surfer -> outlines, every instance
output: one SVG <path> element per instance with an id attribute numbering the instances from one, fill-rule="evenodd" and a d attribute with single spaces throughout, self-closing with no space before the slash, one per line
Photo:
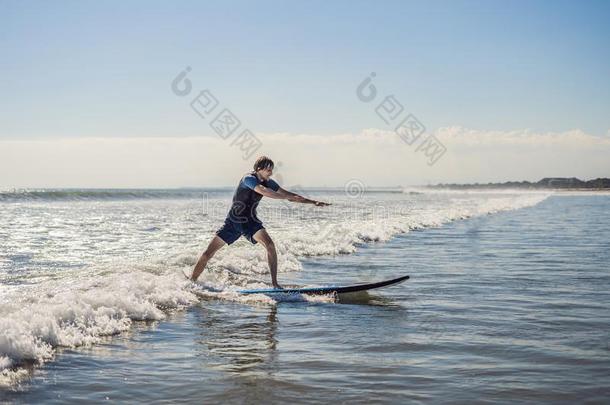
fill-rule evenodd
<path id="1" fill-rule="evenodd" d="M 277 256 L 274 243 L 256 214 L 256 209 L 263 196 L 275 199 L 283 199 L 294 202 L 324 206 L 331 205 L 328 203 L 309 199 L 284 189 L 272 179 L 274 164 L 272 160 L 262 155 L 255 161 L 252 171 L 243 176 L 233 196 L 232 205 L 223 226 L 218 231 L 198 260 L 191 276 L 191 281 L 196 281 L 209 261 L 219 249 L 226 244 L 230 245 L 242 235 L 253 244 L 259 243 L 267 250 L 267 257 L 272 283 L 275 288 L 282 288 L 277 281 Z"/>

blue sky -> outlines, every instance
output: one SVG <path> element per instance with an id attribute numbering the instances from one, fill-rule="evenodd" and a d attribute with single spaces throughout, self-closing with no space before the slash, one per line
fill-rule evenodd
<path id="1" fill-rule="evenodd" d="M 464 2 L 353 1 L 287 2 L 165 2 L 143 1 L 113 2 L 40 2 L 0 1 L 0 45 L 2 52 L 0 95 L 0 138 L 71 136 L 147 136 L 212 135 L 169 90 L 169 83 L 186 65 L 191 66 L 194 88 L 209 88 L 253 131 L 325 134 L 351 132 L 381 125 L 378 117 L 354 96 L 354 89 L 369 72 L 376 72 L 379 91 L 394 95 L 430 129 L 452 125 L 491 130 L 532 129 L 538 131 L 563 131 L 577 128 L 594 135 L 605 135 L 610 128 L 610 2 L 517 1 L 513 2 L 468 1 Z"/>

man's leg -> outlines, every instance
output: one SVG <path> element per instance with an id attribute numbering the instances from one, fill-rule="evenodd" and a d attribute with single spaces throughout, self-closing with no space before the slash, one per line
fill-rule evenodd
<path id="1" fill-rule="evenodd" d="M 269 235 L 264 228 L 259 230 L 252 236 L 254 240 L 264 246 L 267 251 L 267 257 L 272 280 L 272 283 L 275 288 L 281 288 L 277 281 L 277 256 L 274 243 Z"/>
<path id="2" fill-rule="evenodd" d="M 199 276 L 203 271 L 209 260 L 213 257 L 216 252 L 226 244 L 220 237 L 216 235 L 210 242 L 207 248 L 203 253 L 196 264 L 191 278 L 192 281 L 196 281 Z"/>

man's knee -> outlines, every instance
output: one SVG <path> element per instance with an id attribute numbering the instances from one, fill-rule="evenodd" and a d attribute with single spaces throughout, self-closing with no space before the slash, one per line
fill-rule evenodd
<path id="1" fill-rule="evenodd" d="M 275 251 L 275 246 L 273 240 L 270 239 L 270 238 L 266 241 L 265 242 L 265 247 L 267 250 L 268 251 Z"/>
<path id="2" fill-rule="evenodd" d="M 202 259 L 207 260 L 211 259 L 214 256 L 218 249 L 215 249 L 211 247 L 209 247 L 203 252 L 202 257 Z"/>
<path id="3" fill-rule="evenodd" d="M 216 250 L 209 248 L 207 248 L 202 255 L 203 256 L 208 260 L 214 256 L 216 252 Z"/>
<path id="4" fill-rule="evenodd" d="M 206 262 L 207 263 L 211 257 L 207 252 L 208 251 L 204 251 L 200 256 L 198 260 L 198 263 Z"/>

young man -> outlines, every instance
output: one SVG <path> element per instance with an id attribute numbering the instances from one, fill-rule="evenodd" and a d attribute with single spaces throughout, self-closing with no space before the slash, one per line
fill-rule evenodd
<path id="1" fill-rule="evenodd" d="M 220 248 L 227 244 L 229 245 L 243 235 L 253 244 L 259 243 L 265 247 L 273 286 L 277 288 L 281 288 L 277 281 L 277 255 L 273 241 L 256 214 L 256 209 L 263 196 L 275 199 L 284 199 L 294 202 L 313 204 L 317 206 L 326 206 L 331 204 L 309 199 L 283 189 L 275 181 L 270 178 L 273 173 L 274 164 L 272 160 L 262 155 L 255 162 L 253 171 L 243 176 L 234 194 L 232 206 L 223 225 L 217 232 L 197 262 L 191 276 L 191 281 L 196 281 L 209 261 Z"/>

